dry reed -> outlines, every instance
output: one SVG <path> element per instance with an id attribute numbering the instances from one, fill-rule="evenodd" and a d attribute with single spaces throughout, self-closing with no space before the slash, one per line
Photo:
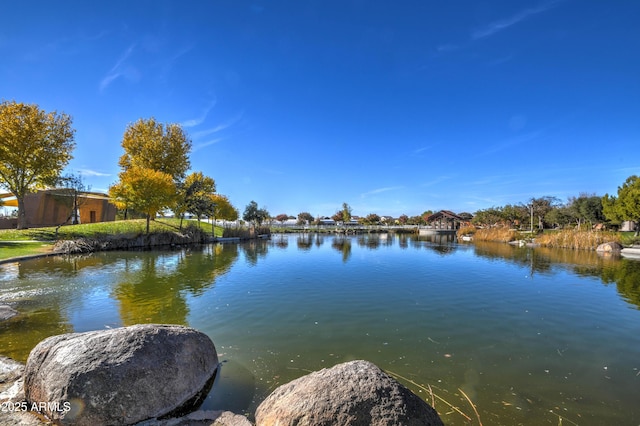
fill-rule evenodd
<path id="1" fill-rule="evenodd" d="M 557 248 L 579 249 L 588 250 L 595 250 L 600 244 L 608 242 L 621 242 L 621 238 L 618 233 L 601 231 L 588 231 L 566 230 L 546 233 L 539 236 L 535 239 L 536 243 L 542 246 Z"/>
<path id="2" fill-rule="evenodd" d="M 505 228 L 485 228 L 485 229 L 477 229 L 474 235 L 474 240 L 479 241 L 507 242 L 514 241 L 520 239 L 520 234 L 516 231 L 511 229 Z"/>

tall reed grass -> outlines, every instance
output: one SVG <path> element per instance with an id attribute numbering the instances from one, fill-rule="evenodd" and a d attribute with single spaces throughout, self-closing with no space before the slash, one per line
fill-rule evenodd
<path id="1" fill-rule="evenodd" d="M 589 231 L 567 230 L 560 230 L 562 231 L 547 232 L 535 238 L 535 242 L 542 246 L 560 248 L 591 250 L 595 250 L 600 244 L 608 242 L 616 242 L 621 243 L 622 239 L 620 233 L 601 231 Z"/>
<path id="2" fill-rule="evenodd" d="M 482 241 L 505 242 L 515 241 L 521 238 L 520 233 L 514 230 L 506 228 L 487 228 L 485 229 L 477 229 L 475 232 L 473 237 L 475 241 Z"/>

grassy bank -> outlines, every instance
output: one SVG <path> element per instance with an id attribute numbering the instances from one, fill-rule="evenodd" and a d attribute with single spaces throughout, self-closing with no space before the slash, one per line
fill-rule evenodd
<path id="1" fill-rule="evenodd" d="M 79 238 L 86 238 L 93 239 L 107 236 L 116 237 L 128 237 L 145 234 L 146 230 L 146 221 L 142 219 L 63 226 L 56 230 L 56 227 L 36 228 L 21 230 L 0 230 L 0 260 L 16 257 L 41 254 L 52 250 L 55 242 L 62 240 L 71 240 Z M 164 218 L 150 222 L 150 233 L 155 233 L 180 231 L 180 219 Z M 212 235 L 212 228 L 210 223 L 200 222 L 200 228 L 208 235 Z M 197 226 L 199 222 L 192 220 L 185 220 L 182 224 L 183 229 L 188 225 Z M 223 229 L 215 226 L 214 233 L 215 237 L 222 237 Z"/>
<path id="2" fill-rule="evenodd" d="M 53 246 L 53 243 L 34 241 L 0 241 L 0 260 L 16 257 L 28 256 L 50 252 Z"/>

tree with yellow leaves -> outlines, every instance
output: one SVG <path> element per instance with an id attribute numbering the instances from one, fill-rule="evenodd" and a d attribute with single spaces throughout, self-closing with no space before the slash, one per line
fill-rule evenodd
<path id="1" fill-rule="evenodd" d="M 24 202 L 25 195 L 40 187 L 54 185 L 64 168 L 72 158 L 72 152 L 75 147 L 74 136 L 75 131 L 72 127 L 72 118 L 64 113 L 46 112 L 34 104 L 26 104 L 13 101 L 0 102 L 0 185 L 4 186 L 16 196 L 18 207 L 18 230 L 27 227 Z"/>
<path id="2" fill-rule="evenodd" d="M 221 194 L 209 194 L 209 205 L 210 209 L 206 212 L 211 221 L 213 235 L 215 232 L 215 222 L 216 218 L 231 221 L 237 220 L 239 216 L 239 212 L 230 202 L 227 197 Z"/>
<path id="3" fill-rule="evenodd" d="M 133 167 L 120 173 L 118 182 L 109 188 L 109 195 L 116 206 L 121 209 L 132 209 L 140 212 L 146 214 L 146 232 L 149 233 L 150 219 L 156 215 L 158 211 L 171 206 L 174 203 L 176 195 L 176 186 L 170 174 L 148 168 L 137 167 Z"/>
<path id="4" fill-rule="evenodd" d="M 157 122 L 153 117 L 147 120 L 141 119 L 127 127 L 123 136 L 122 145 L 125 152 L 119 159 L 119 164 L 123 171 L 136 167 L 156 170 L 170 175 L 176 183 L 184 179 L 187 171 L 190 167 L 189 155 L 192 143 L 179 124 L 164 124 Z"/>

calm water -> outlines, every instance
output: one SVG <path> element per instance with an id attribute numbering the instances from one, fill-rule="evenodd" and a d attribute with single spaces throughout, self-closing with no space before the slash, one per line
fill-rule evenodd
<path id="1" fill-rule="evenodd" d="M 10 304 L 23 314 L 0 325 L 0 354 L 24 361 L 33 345 L 47 336 L 141 323 L 172 323 L 189 325 L 205 332 L 212 338 L 223 362 L 222 372 L 203 408 L 250 413 L 277 386 L 312 371 L 354 359 L 366 359 L 376 363 L 435 406 L 447 424 L 478 424 L 477 417 L 463 393 L 475 404 L 483 424 L 639 425 L 640 417 L 640 261 L 601 258 L 594 253 L 517 248 L 502 244 L 469 245 L 390 235 L 350 237 L 297 235 L 273 237 L 271 241 L 217 245 L 174 251 L 101 253 L 80 257 L 54 257 L 0 266 L 0 303 Z"/>

